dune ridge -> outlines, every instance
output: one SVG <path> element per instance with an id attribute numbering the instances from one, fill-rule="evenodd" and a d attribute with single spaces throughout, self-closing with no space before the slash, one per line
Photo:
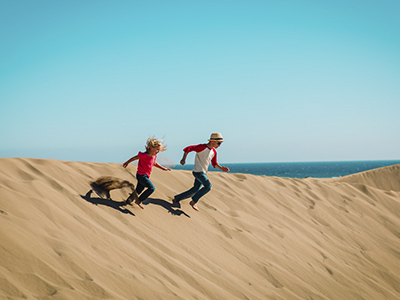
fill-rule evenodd
<path id="1" fill-rule="evenodd" d="M 0 299 L 315 299 L 400 299 L 400 164 L 335 179 L 295 179 L 259 176 L 244 174 L 208 173 L 214 189 L 199 202 L 200 212 L 195 212 L 185 200 L 179 210 L 171 207 L 171 197 L 191 186 L 193 178 L 190 172 L 174 170 L 168 173 L 155 168 L 151 178 L 157 190 L 144 205 L 145 209 L 125 204 L 126 190 L 111 190 L 111 200 L 100 198 L 91 191 L 90 183 L 100 176 L 111 176 L 135 183 L 135 165 L 124 169 L 121 165 L 19 158 L 0 159 Z"/>

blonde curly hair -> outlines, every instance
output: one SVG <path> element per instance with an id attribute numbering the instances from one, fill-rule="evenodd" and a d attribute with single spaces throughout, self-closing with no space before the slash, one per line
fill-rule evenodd
<path id="1" fill-rule="evenodd" d="M 166 145 L 163 145 L 163 140 L 160 140 L 153 137 L 154 138 L 148 138 L 146 144 L 146 150 L 147 154 L 149 152 L 151 148 L 156 148 L 160 147 L 160 152 L 166 151 Z"/>

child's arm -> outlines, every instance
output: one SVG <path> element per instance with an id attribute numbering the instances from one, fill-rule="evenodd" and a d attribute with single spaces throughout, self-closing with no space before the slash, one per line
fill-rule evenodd
<path id="1" fill-rule="evenodd" d="M 217 153 L 215 149 L 213 149 L 215 155 L 213 157 L 211 161 L 212 164 L 214 168 L 217 168 L 225 172 L 229 172 L 230 171 L 229 168 L 228 168 L 224 166 L 219 165 L 217 162 Z"/>
<path id="2" fill-rule="evenodd" d="M 159 164 L 160 163 L 155 162 L 154 165 L 155 166 L 158 168 L 159 168 L 165 171 L 171 171 L 171 169 L 170 168 L 166 168 Z"/>
<path id="3" fill-rule="evenodd" d="M 130 163 L 134 161 L 139 159 L 139 156 L 137 155 L 131 158 L 125 162 L 123 163 L 123 167 L 126 168 L 129 164 Z"/>
<path id="4" fill-rule="evenodd" d="M 183 165 L 184 165 L 186 161 L 186 156 L 187 158 L 188 153 L 193 151 L 198 152 L 202 151 L 208 146 L 205 144 L 200 144 L 196 145 L 188 146 L 183 149 L 184 153 L 182 158 L 180 162 L 182 166 Z"/>
<path id="5" fill-rule="evenodd" d="M 229 168 L 228 168 L 224 166 L 222 166 L 218 164 L 216 164 L 215 167 L 225 172 L 229 172 L 230 171 Z"/>
<path id="6" fill-rule="evenodd" d="M 183 156 L 180 162 L 182 164 L 180 165 L 185 165 L 186 158 L 188 154 L 188 152 L 184 152 Z"/>

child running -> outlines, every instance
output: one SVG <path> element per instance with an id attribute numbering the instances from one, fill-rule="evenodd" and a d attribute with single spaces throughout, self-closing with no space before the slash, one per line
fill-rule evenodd
<path id="1" fill-rule="evenodd" d="M 165 171 L 171 171 L 171 168 L 166 168 L 156 162 L 156 158 L 158 153 L 166 150 L 166 147 L 162 145 L 162 141 L 158 140 L 154 138 L 148 138 L 146 145 L 146 152 L 140 152 L 135 156 L 123 163 L 123 167 L 126 168 L 132 161 L 139 160 L 138 164 L 136 177 L 138 182 L 137 183 L 136 191 L 139 198 L 134 201 L 140 208 L 144 209 L 145 208 L 140 204 L 145 200 L 155 191 L 155 187 L 149 178 L 152 171 L 153 165 Z M 148 188 L 144 191 L 143 193 L 144 188 Z M 130 196 L 127 202 L 129 202 Z"/>
<path id="2" fill-rule="evenodd" d="M 221 166 L 217 163 L 217 154 L 216 149 L 223 143 L 223 136 L 219 133 L 212 133 L 207 144 L 202 144 L 189 146 L 183 149 L 184 153 L 180 162 L 182 166 L 185 164 L 188 153 L 194 151 L 196 152 L 194 169 L 192 173 L 195 178 L 193 187 L 186 191 L 175 196 L 173 200 L 173 207 L 180 207 L 179 201 L 187 198 L 192 197 L 190 204 L 194 210 L 198 211 L 197 203 L 199 199 L 211 190 L 211 184 L 207 176 L 207 172 L 210 161 L 213 167 L 229 173 L 229 168 Z"/>

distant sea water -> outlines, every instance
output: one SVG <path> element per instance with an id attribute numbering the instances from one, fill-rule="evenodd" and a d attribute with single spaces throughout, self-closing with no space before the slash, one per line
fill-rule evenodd
<path id="1" fill-rule="evenodd" d="M 243 173 L 256 175 L 275 176 L 279 177 L 298 178 L 314 177 L 315 178 L 331 178 L 344 176 L 369 170 L 392 165 L 400 164 L 400 160 L 387 160 L 383 161 L 349 161 L 327 162 L 297 162 L 275 163 L 244 163 L 222 164 L 230 169 L 230 173 Z M 178 165 L 171 167 L 172 169 L 183 170 L 192 170 L 194 164 L 187 164 L 186 166 Z M 223 172 L 218 169 L 214 169 L 210 164 L 209 171 Z"/>

